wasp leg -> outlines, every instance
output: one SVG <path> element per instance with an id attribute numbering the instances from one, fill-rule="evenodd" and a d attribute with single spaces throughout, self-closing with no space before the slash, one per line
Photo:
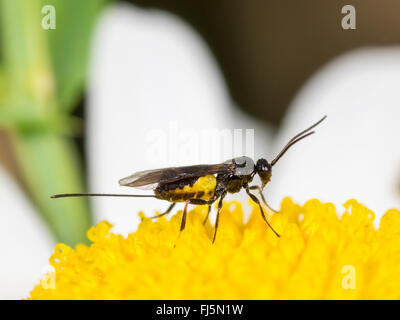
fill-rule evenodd
<path id="1" fill-rule="evenodd" d="M 218 227 L 219 221 L 220 210 L 221 210 L 223 203 L 223 199 L 225 196 L 225 194 L 222 194 L 219 201 L 218 205 L 218 209 L 217 211 L 215 227 L 213 239 L 212 243 L 216 242 L 215 241 Z"/>
<path id="2" fill-rule="evenodd" d="M 189 199 L 190 204 L 203 205 L 210 205 L 216 201 L 218 199 L 219 195 L 209 200 L 197 199 Z"/>
<path id="3" fill-rule="evenodd" d="M 276 234 L 276 236 L 280 237 L 280 236 L 273 228 L 269 223 L 266 217 L 260 202 L 256 196 L 250 192 L 249 188 L 247 185 L 245 188 L 246 192 L 253 201 L 257 203 L 260 209 L 261 213 L 262 216 L 264 220 L 272 231 Z"/>
<path id="4" fill-rule="evenodd" d="M 208 206 L 208 211 L 206 216 L 203 222 L 203 225 L 205 225 L 209 217 L 209 216 L 211 209 L 211 205 Z"/>
<path id="5" fill-rule="evenodd" d="M 215 202 L 219 196 L 218 194 L 215 194 L 213 198 L 209 200 L 197 199 L 193 199 L 187 200 L 191 203 L 190 204 L 204 205 L 208 205 L 208 212 L 203 222 L 203 224 L 204 226 L 209 216 L 211 209 L 211 204 Z"/>
<path id="6" fill-rule="evenodd" d="M 176 204 L 177 203 L 172 203 L 167 209 L 165 212 L 159 215 L 153 216 L 148 218 L 151 218 L 149 219 L 159 218 L 165 215 L 166 215 L 171 212 L 171 211 Z"/>
<path id="7" fill-rule="evenodd" d="M 254 185 L 255 186 L 250 186 L 249 189 L 252 190 L 258 190 L 260 195 L 263 202 L 266 206 L 267 208 L 276 213 L 278 213 L 280 212 L 274 209 L 270 206 L 269 205 L 266 201 L 264 196 L 262 192 L 262 190 L 260 186 Z"/>
<path id="8" fill-rule="evenodd" d="M 212 199 L 208 200 L 196 199 L 191 199 L 187 201 L 192 204 L 204 205 L 208 204 L 209 205 L 208 212 L 207 216 L 203 223 L 203 224 L 206 222 L 210 212 L 211 208 L 211 204 L 215 202 L 218 198 L 220 198 L 218 206 L 218 209 L 216 219 L 215 229 L 213 239 L 213 243 L 214 243 L 218 226 L 219 220 L 219 214 L 222 207 L 222 201 L 226 194 L 227 193 L 221 193 L 223 194 L 216 193 Z"/>
<path id="9" fill-rule="evenodd" d="M 187 208 L 187 207 L 189 203 L 189 202 L 188 200 L 185 204 L 185 206 L 183 212 L 181 224 L 180 231 L 181 233 L 184 229 L 186 224 Z"/>

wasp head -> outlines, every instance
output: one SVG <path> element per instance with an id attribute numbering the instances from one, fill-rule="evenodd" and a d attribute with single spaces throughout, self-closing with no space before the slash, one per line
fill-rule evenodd
<path id="1" fill-rule="evenodd" d="M 262 188 L 264 188 L 266 184 L 270 181 L 272 173 L 272 167 L 270 163 L 265 159 L 261 158 L 256 163 L 255 167 L 255 171 L 259 176 L 261 180 L 262 184 Z"/>

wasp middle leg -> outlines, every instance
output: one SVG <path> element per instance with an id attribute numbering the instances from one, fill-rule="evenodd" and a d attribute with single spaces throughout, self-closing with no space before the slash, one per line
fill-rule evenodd
<path id="1" fill-rule="evenodd" d="M 225 197 L 226 193 L 227 192 L 222 192 L 217 194 L 210 200 L 192 199 L 188 201 L 189 203 L 193 204 L 204 205 L 209 204 L 208 213 L 203 223 L 205 223 L 207 219 L 211 209 L 211 204 L 217 200 L 219 198 L 218 208 L 217 212 L 216 219 L 214 234 L 212 242 L 214 243 L 216 238 L 217 228 L 218 230 L 219 218 L 220 210 L 221 210 L 223 202 L 223 198 Z"/>
<path id="2" fill-rule="evenodd" d="M 190 204 L 203 205 L 208 205 L 208 211 L 206 216 L 204 220 L 203 219 L 203 224 L 204 226 L 207 221 L 211 210 L 211 206 L 213 202 L 214 203 L 220 196 L 219 194 L 215 194 L 213 198 L 209 200 L 197 199 L 191 199 L 189 200 Z"/>
<path id="3" fill-rule="evenodd" d="M 205 205 L 209 204 L 209 208 L 208 215 L 209 213 L 211 208 L 211 204 L 219 197 L 215 197 L 209 200 L 195 199 L 190 199 L 186 201 L 185 206 L 183 212 L 181 226 L 180 231 L 183 231 L 185 227 L 186 221 L 187 212 L 187 208 L 188 204 Z"/>
<path id="4" fill-rule="evenodd" d="M 220 211 L 222 207 L 223 202 L 222 201 L 226 194 L 226 192 L 224 192 L 218 193 L 220 192 L 216 193 L 215 194 L 213 198 L 209 200 L 197 199 L 190 199 L 186 202 L 185 207 L 184 213 L 182 218 L 181 231 L 183 230 L 182 228 L 182 224 L 184 229 L 184 220 L 186 220 L 186 212 L 185 214 L 187 204 L 206 205 L 208 205 L 208 212 L 203 224 L 208 220 L 209 214 L 211 210 L 211 206 L 219 197 L 218 209 L 216 219 L 215 229 L 213 239 L 213 244 L 215 241 L 216 235 L 218 227 L 219 221 L 219 217 Z"/>

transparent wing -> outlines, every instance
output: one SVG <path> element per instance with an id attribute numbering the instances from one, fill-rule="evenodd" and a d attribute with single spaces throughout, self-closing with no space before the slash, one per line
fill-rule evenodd
<path id="1" fill-rule="evenodd" d="M 119 184 L 122 186 L 126 186 L 135 187 L 141 189 L 154 189 L 158 184 L 162 176 L 162 170 L 164 169 L 156 169 L 152 170 L 148 170 L 137 172 L 131 175 L 120 180 L 119 179 Z"/>
<path id="2" fill-rule="evenodd" d="M 222 174 L 234 171 L 235 165 L 227 163 L 222 164 L 204 165 L 200 165 L 166 168 L 137 172 L 127 177 L 120 180 L 119 183 L 122 186 L 128 186 L 138 188 L 153 189 L 160 183 L 167 183 L 177 181 L 182 179 L 189 178 L 211 174 Z"/>

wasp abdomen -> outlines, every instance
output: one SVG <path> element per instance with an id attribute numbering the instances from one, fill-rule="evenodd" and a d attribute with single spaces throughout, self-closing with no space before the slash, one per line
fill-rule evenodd
<path id="1" fill-rule="evenodd" d="M 165 200 L 172 202 L 182 202 L 186 201 L 190 199 L 196 199 L 209 200 L 213 198 L 217 182 L 214 175 L 206 175 L 206 176 L 183 179 L 174 182 L 163 184 L 159 184 L 154 191 L 157 198 Z"/>

